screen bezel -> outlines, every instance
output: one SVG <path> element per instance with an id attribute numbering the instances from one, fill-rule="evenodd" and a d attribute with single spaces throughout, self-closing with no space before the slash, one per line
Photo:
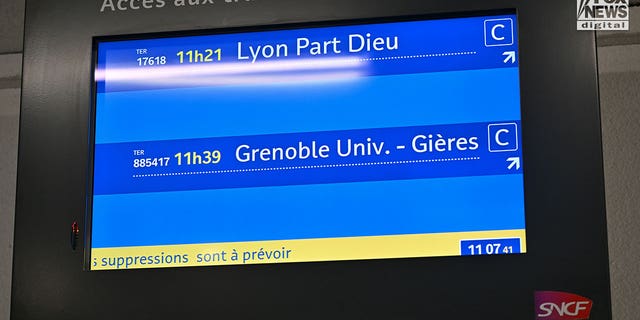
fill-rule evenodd
<path id="1" fill-rule="evenodd" d="M 172 2 L 161 8 L 122 11 L 100 10 L 101 1 L 71 0 L 65 1 L 27 0 L 26 14 L 13 266 L 11 319 L 207 318 L 213 316 L 236 319 L 277 318 L 285 319 L 318 318 L 393 319 L 397 318 L 488 319 L 535 318 L 534 292 L 550 290 L 575 293 L 593 300 L 591 319 L 611 319 L 607 240 L 595 38 L 595 32 L 576 31 L 575 2 L 494 0 L 476 1 L 407 0 L 379 2 L 374 6 L 366 0 L 317 0 L 304 2 L 285 0 L 224 2 L 215 0 L 215 5 L 175 7 Z M 372 260 L 258 265 L 211 268 L 170 268 L 99 272 L 83 272 L 83 249 L 73 251 L 69 243 L 70 227 L 75 220 L 83 229 L 86 210 L 87 172 L 92 40 L 95 36 L 165 32 L 179 30 L 214 29 L 394 16 L 490 10 L 500 8 L 518 8 L 520 76 L 526 168 L 527 255 Z"/>

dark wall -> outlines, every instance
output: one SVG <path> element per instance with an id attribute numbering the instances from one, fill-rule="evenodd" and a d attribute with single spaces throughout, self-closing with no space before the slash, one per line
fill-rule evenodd
<path id="1" fill-rule="evenodd" d="M 168 5 L 159 9 L 99 13 L 102 1 L 73 0 L 67 1 L 29 0 L 27 6 L 16 224 L 12 319 L 210 318 L 357 318 L 532 319 L 534 290 L 560 290 L 578 293 L 594 300 L 592 319 L 610 319 L 608 268 L 594 34 L 575 31 L 575 2 L 546 1 L 460 1 L 454 2 L 407 0 L 375 3 L 363 0 L 275 1 L 258 0 L 180 8 Z M 519 13 L 521 82 L 522 89 L 528 253 L 514 256 L 437 258 L 152 270 L 133 270 L 121 272 L 82 272 L 82 253 L 69 250 L 70 221 L 84 221 L 87 173 L 87 123 L 91 106 L 91 48 L 93 36 L 214 28 L 495 9 L 517 8 Z"/>

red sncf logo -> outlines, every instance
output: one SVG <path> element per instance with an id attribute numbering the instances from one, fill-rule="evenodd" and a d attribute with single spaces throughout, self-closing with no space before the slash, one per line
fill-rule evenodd
<path id="1" fill-rule="evenodd" d="M 535 293 L 536 317 L 537 320 L 585 320 L 589 319 L 591 310 L 593 303 L 590 299 L 571 293 L 551 291 L 539 291 Z"/>

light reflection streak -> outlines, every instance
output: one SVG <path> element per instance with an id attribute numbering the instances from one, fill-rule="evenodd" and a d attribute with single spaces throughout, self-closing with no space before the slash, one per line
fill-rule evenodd
<path id="1" fill-rule="evenodd" d="M 331 81 L 362 76 L 368 63 L 356 58 L 326 58 L 322 59 L 308 59 L 286 60 L 252 63 L 216 63 L 146 67 L 110 68 L 96 70 L 95 81 L 103 81 L 109 85 L 120 84 L 149 85 L 208 85 L 290 82 L 295 81 Z"/>
<path id="2" fill-rule="evenodd" d="M 151 87 L 164 87 L 179 86 L 183 87 L 202 86 L 235 85 L 275 85 L 281 83 L 286 83 L 290 86 L 290 83 L 301 84 L 311 82 L 316 83 L 329 82 L 346 81 L 362 77 L 364 73 L 357 71 L 344 71 L 340 72 L 333 72 L 306 74 L 302 73 L 296 74 L 282 74 L 230 76 L 218 77 L 200 77 L 160 78 L 150 79 L 145 81 L 144 85 Z M 123 81 L 121 85 L 139 85 L 139 83 L 135 82 Z"/>

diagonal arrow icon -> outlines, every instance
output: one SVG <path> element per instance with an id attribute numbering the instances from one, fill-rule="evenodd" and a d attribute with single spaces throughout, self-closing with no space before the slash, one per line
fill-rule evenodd
<path id="1" fill-rule="evenodd" d="M 511 157 L 506 159 L 507 162 L 511 162 L 510 163 L 508 167 L 508 170 L 512 170 L 515 165 L 516 170 L 519 170 L 520 168 L 520 158 L 518 157 Z"/>
<path id="2" fill-rule="evenodd" d="M 503 63 L 507 63 L 510 59 L 512 64 L 515 63 L 516 59 L 516 55 L 515 51 L 504 51 L 502 55 L 507 57 L 503 60 Z"/>

